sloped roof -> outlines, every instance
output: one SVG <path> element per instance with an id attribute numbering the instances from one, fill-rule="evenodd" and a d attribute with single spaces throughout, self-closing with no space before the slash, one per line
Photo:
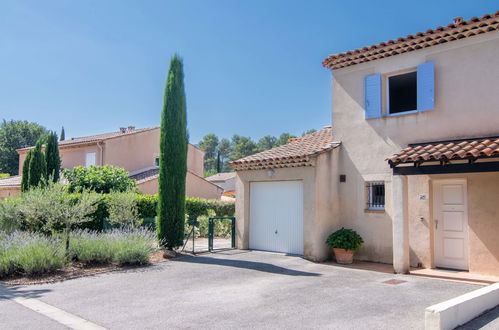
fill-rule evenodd
<path id="1" fill-rule="evenodd" d="M 332 129 L 330 126 L 321 130 L 304 136 L 299 138 L 293 139 L 287 144 L 249 156 L 228 163 L 237 170 L 247 170 L 273 168 L 308 166 L 312 166 L 310 159 L 319 154 L 330 150 L 340 145 L 340 142 L 333 142 Z"/>
<path id="2" fill-rule="evenodd" d="M 425 48 L 481 34 L 499 30 L 499 10 L 493 14 L 486 14 L 480 18 L 474 17 L 466 21 L 459 17 L 454 19 L 454 22 L 444 27 L 440 26 L 435 29 L 430 29 L 425 32 L 419 32 L 414 35 L 408 35 L 405 37 L 401 37 L 396 40 L 391 40 L 352 51 L 330 55 L 322 62 L 323 66 L 333 70 L 342 68 L 358 64 Z"/>
<path id="3" fill-rule="evenodd" d="M 135 134 L 157 129 L 160 127 L 158 125 L 153 127 L 144 128 L 129 130 L 128 129 L 124 132 L 118 131 L 89 136 L 72 138 L 60 141 L 59 142 L 59 147 L 70 146 L 74 145 L 94 143 L 102 141 L 113 138 Z M 34 147 L 28 147 L 26 148 L 18 149 L 18 151 L 28 150 Z"/>
<path id="4" fill-rule="evenodd" d="M 209 181 L 225 181 L 233 178 L 237 175 L 236 174 L 235 172 L 229 172 L 225 173 L 218 173 L 214 175 L 204 178 Z"/>
<path id="5" fill-rule="evenodd" d="M 159 167 L 155 167 L 153 168 L 147 168 L 135 172 L 129 176 L 130 178 L 135 180 L 138 185 L 149 181 L 154 180 L 159 178 Z M 189 170 L 187 170 L 187 172 L 203 180 L 204 180 L 210 184 L 222 189 L 222 188 L 200 176 Z"/>
<path id="6" fill-rule="evenodd" d="M 391 166 L 396 166 L 402 163 L 407 163 L 429 161 L 445 161 L 455 159 L 474 159 L 484 157 L 492 157 L 499 156 L 499 137 L 491 138 L 479 138 L 462 140 L 438 142 L 431 142 L 420 144 L 412 144 L 387 159 Z"/>
<path id="7" fill-rule="evenodd" d="M 11 177 L 0 179 L 0 188 L 8 188 L 13 187 L 11 188 L 16 188 L 20 187 L 21 183 L 21 176 L 11 176 Z"/>

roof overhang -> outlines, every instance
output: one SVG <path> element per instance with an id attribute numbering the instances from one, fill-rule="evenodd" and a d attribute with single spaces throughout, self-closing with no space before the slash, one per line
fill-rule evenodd
<path id="1" fill-rule="evenodd" d="M 499 172 L 499 137 L 490 137 L 488 138 L 480 138 L 453 140 L 415 144 L 411 144 L 406 148 L 395 154 L 389 158 L 387 160 L 393 170 L 393 175 L 418 175 L 441 174 L 464 173 L 493 172 Z"/>

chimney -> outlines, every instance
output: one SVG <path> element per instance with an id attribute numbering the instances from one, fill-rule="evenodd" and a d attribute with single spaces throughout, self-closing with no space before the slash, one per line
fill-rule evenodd
<path id="1" fill-rule="evenodd" d="M 126 133 L 126 128 L 124 127 L 120 127 L 119 131 L 120 129 L 120 133 Z"/>
<path id="2" fill-rule="evenodd" d="M 453 23 L 457 25 L 463 23 L 463 17 L 457 17 L 453 19 Z"/>
<path id="3" fill-rule="evenodd" d="M 128 126 L 128 132 L 134 131 L 135 130 L 135 126 Z"/>

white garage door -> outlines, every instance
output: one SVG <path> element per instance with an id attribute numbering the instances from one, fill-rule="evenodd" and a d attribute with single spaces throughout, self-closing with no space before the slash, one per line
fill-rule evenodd
<path id="1" fill-rule="evenodd" d="M 254 182 L 250 184 L 250 222 L 249 245 L 250 249 L 271 251 L 303 255 L 303 183 L 300 181 L 276 181 L 274 182 Z"/>

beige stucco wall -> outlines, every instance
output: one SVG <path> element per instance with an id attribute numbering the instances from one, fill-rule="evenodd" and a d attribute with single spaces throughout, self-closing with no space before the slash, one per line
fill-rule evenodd
<path id="1" fill-rule="evenodd" d="M 21 188 L 0 188 L 0 200 L 5 200 L 3 199 L 19 196 L 21 192 L 20 189 Z"/>
<path id="2" fill-rule="evenodd" d="M 160 146 L 159 147 L 160 133 L 159 127 L 155 129 L 148 130 L 109 139 L 102 142 L 81 146 L 61 146 L 59 149 L 61 157 L 62 168 L 72 168 L 76 166 L 86 166 L 86 154 L 92 152 L 96 152 L 96 165 L 104 165 L 108 164 L 119 167 L 123 167 L 129 172 L 133 172 L 142 169 L 154 166 L 155 158 L 159 156 Z M 187 165 L 188 169 L 198 175 L 203 176 L 203 164 L 204 152 L 191 144 L 188 145 Z M 28 150 L 20 150 L 19 155 L 20 159 L 19 172 L 21 175 L 23 163 Z"/>
<path id="3" fill-rule="evenodd" d="M 435 180 L 448 179 L 467 179 L 467 189 L 469 240 L 469 271 L 495 275 L 499 274 L 499 173 L 474 173 L 472 174 L 463 174 L 420 176 L 412 176 L 408 177 L 409 200 L 408 198 L 410 245 L 410 262 L 412 267 L 420 263 L 427 268 L 434 267 L 433 253 L 434 249 L 434 230 L 432 196 L 432 185 Z M 424 201 L 418 198 L 419 194 L 426 194 L 430 197 Z"/>
<path id="4" fill-rule="evenodd" d="M 186 196 L 207 199 L 220 199 L 223 192 L 223 189 L 215 185 L 192 173 L 188 172 L 186 178 Z M 138 189 L 145 194 L 158 194 L 158 178 L 146 181 L 137 185 Z"/>
<path id="5" fill-rule="evenodd" d="M 245 249 L 249 248 L 250 199 L 250 182 L 299 180 L 303 182 L 304 216 L 304 256 L 309 259 L 318 261 L 324 260 L 330 256 L 330 251 L 325 243 L 327 236 L 333 231 L 339 228 L 337 217 L 339 203 L 338 192 L 334 187 L 333 181 L 337 179 L 337 175 L 331 169 L 336 167 L 337 156 L 335 150 L 318 156 L 314 161 L 314 167 L 276 168 L 272 177 L 268 177 L 266 170 L 237 171 L 236 184 L 236 215 L 237 219 L 236 230 L 238 248 Z"/>
<path id="6" fill-rule="evenodd" d="M 347 176 L 346 183 L 340 183 L 341 209 L 339 217 L 341 225 L 358 230 L 365 240 L 365 245 L 357 254 L 357 258 L 385 262 L 392 262 L 392 233 L 391 170 L 385 159 L 411 143 L 470 137 L 499 136 L 499 119 L 497 107 L 499 103 L 497 80 L 499 73 L 499 32 L 492 32 L 483 35 L 348 67 L 333 71 L 333 138 L 342 142 L 339 160 L 339 173 Z M 381 72 L 384 82 L 387 74 L 415 67 L 427 61 L 435 61 L 435 109 L 420 113 L 365 120 L 364 111 L 364 76 Z M 420 215 L 429 218 L 429 202 L 415 203 L 418 194 L 426 190 L 413 185 L 421 178 L 408 177 L 408 190 L 411 249 L 411 261 L 414 262 L 416 253 L 424 265 L 431 265 L 428 255 L 431 251 L 432 238 L 424 222 L 414 220 Z M 486 235 L 482 227 L 490 226 L 492 214 L 497 214 L 487 202 L 477 196 L 484 196 L 480 189 L 472 187 L 486 183 L 477 179 L 476 183 L 470 180 L 469 193 L 470 210 L 488 209 L 487 215 L 473 221 L 483 222 L 482 226 L 473 225 L 478 229 L 475 235 Z M 386 212 L 366 212 L 366 181 L 385 180 Z M 499 255 L 495 247 L 485 243 L 489 252 L 482 246 L 480 252 L 477 243 L 471 249 L 471 259 L 475 259 L 475 266 L 471 265 L 472 270 L 484 269 L 482 265 Z M 383 101 L 386 92 L 383 87 Z"/>

